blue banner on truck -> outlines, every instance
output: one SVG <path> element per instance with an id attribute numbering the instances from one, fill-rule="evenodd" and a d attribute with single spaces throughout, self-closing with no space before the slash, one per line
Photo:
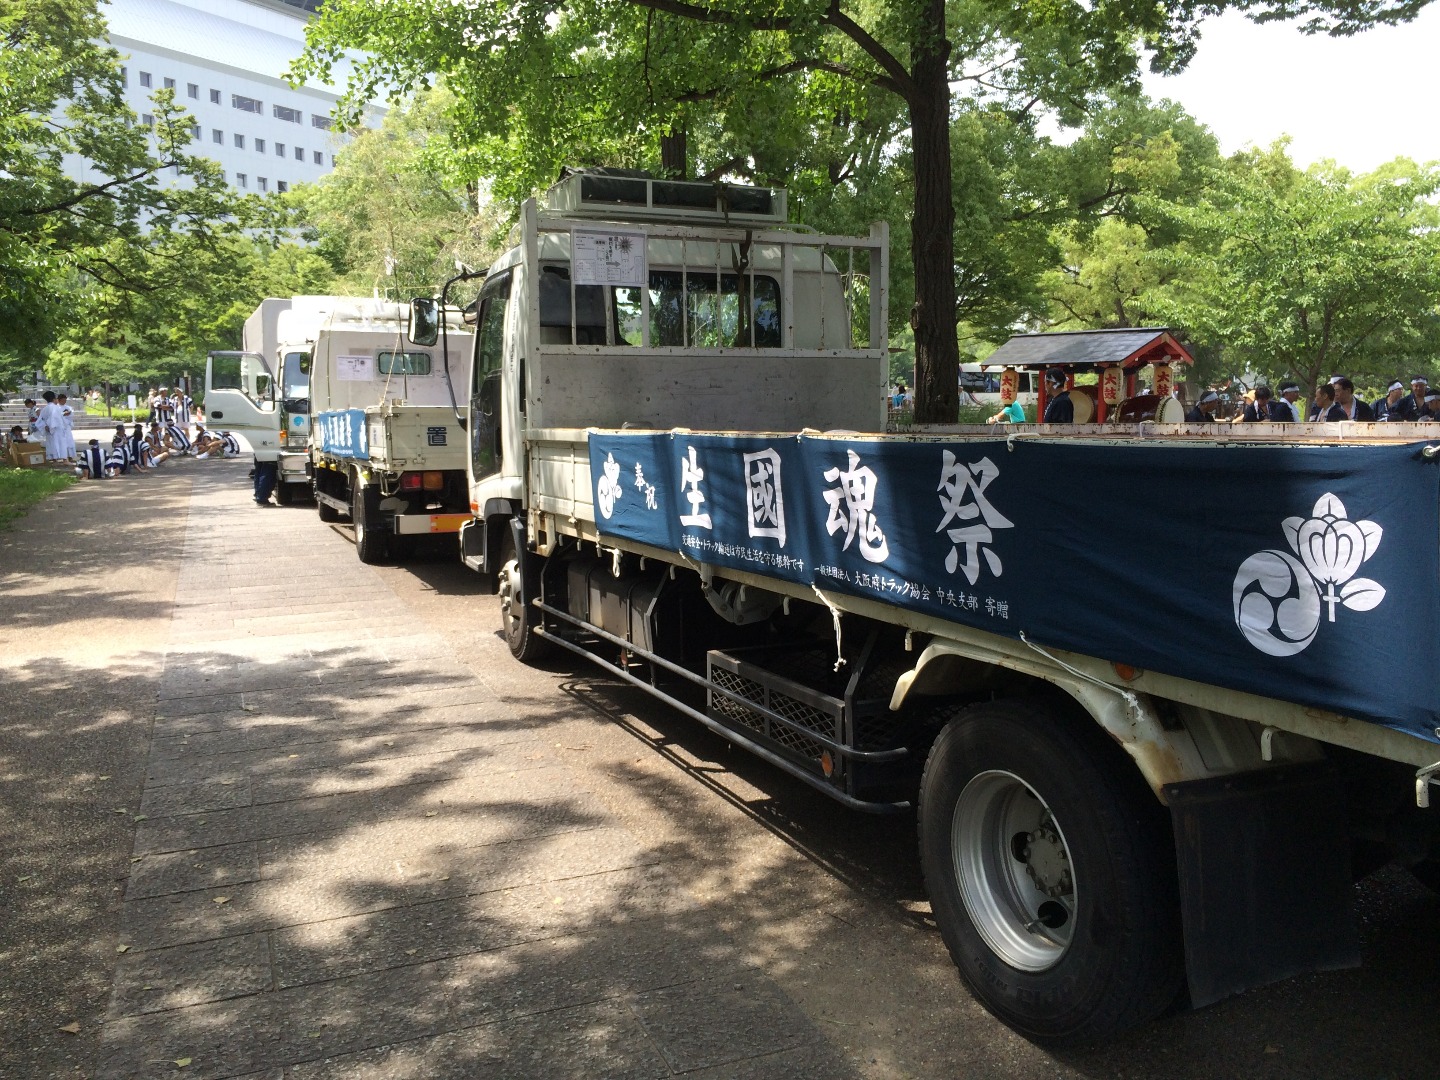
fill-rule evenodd
<path id="1" fill-rule="evenodd" d="M 1214 446 L 1151 442 L 1117 445 L 1056 440 L 977 441 L 593 432 L 588 439 L 599 533 L 684 553 L 690 559 L 881 601 L 974 627 L 1130 665 L 1360 717 L 1439 742 L 1440 702 L 1440 462 L 1423 459 L 1420 445 Z"/>
<path id="2" fill-rule="evenodd" d="M 359 409 L 350 409 L 322 412 L 312 417 L 312 436 L 321 450 L 341 456 L 368 460 L 368 437 L 365 412 Z"/>

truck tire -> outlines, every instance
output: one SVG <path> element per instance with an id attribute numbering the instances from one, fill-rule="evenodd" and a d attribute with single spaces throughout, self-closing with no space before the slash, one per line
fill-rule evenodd
<path id="1" fill-rule="evenodd" d="M 1069 727 L 1045 701 L 998 701 L 965 708 L 943 729 L 926 762 L 920 794 L 919 831 L 924 876 L 938 926 L 953 959 L 975 996 L 1003 1022 L 1036 1041 L 1059 1044 L 1102 1039 L 1155 1018 L 1175 1001 L 1183 985 L 1183 956 L 1173 846 L 1167 817 L 1123 757 L 1116 757 L 1100 732 Z"/>
<path id="2" fill-rule="evenodd" d="M 372 485 L 363 485 L 356 483 L 352 491 L 352 518 L 357 555 L 362 563 L 373 564 L 382 562 L 388 554 L 387 537 L 382 527 L 378 490 Z"/>
<path id="3" fill-rule="evenodd" d="M 314 499 L 320 521 L 326 523 L 338 522 L 341 518 L 341 512 L 317 497 L 322 488 L 322 472 L 318 469 L 312 479 L 312 484 L 315 494 Z"/>
<path id="4" fill-rule="evenodd" d="M 284 506 L 288 506 L 293 503 L 295 494 L 293 486 L 285 483 L 278 483 L 274 492 L 277 505 Z"/>
<path id="5" fill-rule="evenodd" d="M 499 596 L 503 634 L 513 656 L 523 663 L 533 664 L 541 660 L 552 651 L 552 644 L 533 631 L 540 625 L 540 615 L 529 603 L 534 584 L 531 576 L 525 572 L 525 564 L 517 554 L 514 542 L 508 534 L 501 544 L 500 567 L 496 577 L 497 592 Z"/>

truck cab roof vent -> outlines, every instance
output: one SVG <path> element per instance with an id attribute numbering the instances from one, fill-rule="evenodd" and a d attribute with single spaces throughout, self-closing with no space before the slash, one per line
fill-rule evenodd
<path id="1" fill-rule="evenodd" d="M 613 169 L 566 169 L 547 195 L 547 209 L 570 216 L 614 220 L 753 223 L 774 226 L 785 225 L 787 217 L 785 188 L 657 179 L 642 172 Z"/>

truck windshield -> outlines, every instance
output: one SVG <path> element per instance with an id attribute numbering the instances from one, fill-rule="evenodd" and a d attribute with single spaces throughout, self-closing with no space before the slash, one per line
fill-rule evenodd
<path id="1" fill-rule="evenodd" d="M 309 383 L 310 353 L 297 351 L 285 353 L 282 368 L 282 394 L 286 397 L 304 397 L 309 395 Z"/>

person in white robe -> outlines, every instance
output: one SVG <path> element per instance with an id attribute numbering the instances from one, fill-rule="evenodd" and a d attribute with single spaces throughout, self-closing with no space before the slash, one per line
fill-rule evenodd
<path id="1" fill-rule="evenodd" d="M 65 431 L 63 423 L 63 412 L 60 406 L 56 404 L 55 393 L 46 390 L 43 396 L 46 403 L 40 410 L 33 426 L 33 431 L 41 436 L 46 444 L 46 461 L 62 461 L 66 459 L 65 444 Z"/>
<path id="2" fill-rule="evenodd" d="M 67 460 L 76 460 L 77 454 L 73 431 L 74 424 L 73 415 L 73 408 L 68 402 L 67 395 L 62 393 L 57 396 L 56 404 L 60 406 L 62 415 L 62 422 L 64 429 L 64 439 L 63 446 L 66 452 L 65 456 Z"/>

